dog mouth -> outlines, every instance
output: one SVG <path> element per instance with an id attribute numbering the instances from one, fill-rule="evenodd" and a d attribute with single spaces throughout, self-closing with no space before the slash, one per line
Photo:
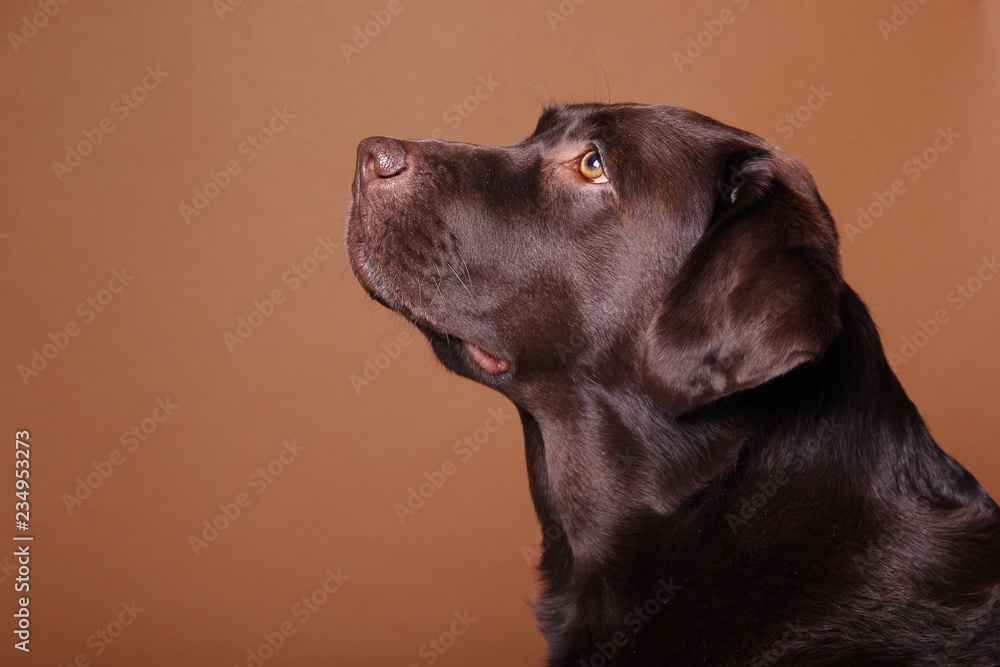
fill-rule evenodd
<path id="1" fill-rule="evenodd" d="M 430 324 L 425 320 L 406 312 L 402 314 L 412 321 L 423 334 L 430 340 L 432 347 L 442 361 L 456 365 L 474 366 L 491 377 L 502 376 L 510 370 L 511 365 L 510 361 L 492 349 L 446 331 L 437 325 Z"/>
<path id="2" fill-rule="evenodd" d="M 499 375 L 509 370 L 509 362 L 506 360 L 497 356 L 478 345 L 469 341 L 463 341 L 468 353 L 479 366 L 483 370 L 491 375 Z"/>
<path id="3" fill-rule="evenodd" d="M 508 372 L 511 366 L 510 361 L 489 347 L 457 335 L 425 316 L 418 315 L 403 295 L 390 296 L 379 271 L 371 266 L 371 259 L 366 252 L 366 237 L 360 217 L 355 209 L 351 213 L 347 237 L 349 262 L 357 280 L 372 298 L 414 323 L 431 342 L 432 346 L 441 358 L 467 365 L 473 365 L 491 377 L 500 376 Z"/>

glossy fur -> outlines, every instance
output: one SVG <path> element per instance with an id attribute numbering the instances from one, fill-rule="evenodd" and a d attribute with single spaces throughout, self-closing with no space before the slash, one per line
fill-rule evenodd
<path id="1" fill-rule="evenodd" d="M 860 298 L 842 279 L 836 228 L 807 170 L 795 158 L 759 138 L 686 110 L 667 106 L 581 105 L 547 109 L 530 139 L 509 147 L 373 138 L 361 143 L 347 240 L 354 271 L 372 297 L 416 323 L 448 369 L 503 392 L 518 408 L 523 423 L 531 494 L 545 537 L 540 573 L 545 587 L 535 608 L 553 666 L 608 665 L 1000 665 L 1000 511 L 972 476 L 938 448 L 886 361 L 875 325 Z M 609 183 L 591 183 L 576 168 L 582 154 L 600 151 Z M 490 373 L 474 361 L 467 340 L 510 364 L 505 373 Z"/>

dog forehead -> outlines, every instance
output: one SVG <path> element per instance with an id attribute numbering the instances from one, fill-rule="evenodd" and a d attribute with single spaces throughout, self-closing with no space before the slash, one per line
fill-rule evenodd
<path id="1" fill-rule="evenodd" d="M 718 125 L 716 121 L 690 110 L 670 105 L 654 105 L 631 103 L 605 104 L 588 103 L 584 104 L 558 105 L 548 107 L 543 111 L 536 126 L 535 134 L 547 132 L 554 130 L 586 132 L 599 131 L 609 127 L 623 129 L 648 130 L 657 128 L 666 131 L 698 126 L 705 128 Z"/>
<path id="2" fill-rule="evenodd" d="M 539 118 L 532 138 L 552 140 L 591 140 L 597 138 L 602 134 L 607 134 L 608 129 L 620 126 L 631 114 L 627 112 L 628 105 L 579 104 L 551 106 L 545 109 Z"/>

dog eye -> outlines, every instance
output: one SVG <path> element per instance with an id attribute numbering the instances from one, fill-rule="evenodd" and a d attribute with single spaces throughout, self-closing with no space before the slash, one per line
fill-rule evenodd
<path id="1" fill-rule="evenodd" d="M 582 158 L 579 165 L 579 172 L 585 178 L 595 183 L 604 183 L 610 181 L 604 173 L 603 162 L 600 154 L 596 151 L 592 150 L 585 154 Z"/>

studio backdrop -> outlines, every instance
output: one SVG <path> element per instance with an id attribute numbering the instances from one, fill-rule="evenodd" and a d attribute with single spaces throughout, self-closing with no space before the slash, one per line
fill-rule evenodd
<path id="1" fill-rule="evenodd" d="M 871 307 L 892 365 L 941 446 L 971 470 L 994 497 L 1000 496 L 1000 350 L 1000 228 L 996 204 L 1000 165 L 1000 4 L 987 0 L 608 2 L 569 0 L 495 2 L 190 0 L 166 3 L 9 0 L 1 4 L 0 121 L 0 371 L 0 664 L 122 666 L 541 665 L 546 652 L 530 611 L 540 539 L 528 492 L 520 424 L 513 406 L 498 394 L 442 370 L 418 331 L 367 298 L 349 269 L 342 235 L 359 140 L 374 135 L 507 145 L 529 136 L 543 107 L 554 102 L 628 101 L 682 105 L 760 135 L 804 160 L 838 223 L 846 277 Z"/>

